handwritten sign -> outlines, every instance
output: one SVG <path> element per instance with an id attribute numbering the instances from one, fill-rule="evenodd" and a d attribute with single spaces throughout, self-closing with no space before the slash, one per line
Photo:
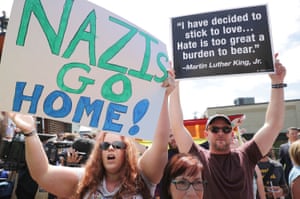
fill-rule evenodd
<path id="1" fill-rule="evenodd" d="M 152 139 L 155 130 L 163 99 L 164 89 L 160 86 L 167 76 L 166 67 L 169 61 L 166 51 L 166 45 L 145 31 L 137 27 L 126 20 L 110 12 L 87 1 L 59 0 L 19 0 L 14 2 L 6 36 L 0 71 L 0 110 L 5 110 L 26 113 L 70 123 L 76 123 L 86 126 L 124 135 L 148 139 Z"/>
<path id="2" fill-rule="evenodd" d="M 273 56 L 271 44 L 267 10 L 267 6 L 259 6 L 242 8 L 192 15 L 172 18 L 173 63 L 177 78 L 185 78 L 222 75 L 250 73 L 268 73 L 274 71 L 273 64 Z"/>

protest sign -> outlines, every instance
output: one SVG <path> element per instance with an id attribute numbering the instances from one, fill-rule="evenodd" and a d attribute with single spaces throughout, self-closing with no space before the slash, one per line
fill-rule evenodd
<path id="1" fill-rule="evenodd" d="M 59 0 L 19 0 L 14 2 L 6 36 L 0 69 L 0 110 L 20 112 L 70 123 L 75 123 L 109 132 L 146 139 L 152 139 L 156 126 L 161 107 L 165 89 L 161 87 L 162 83 L 167 77 L 166 67 L 169 63 L 165 45 L 153 36 L 124 19 L 98 6 L 87 1 Z"/>
<path id="2" fill-rule="evenodd" d="M 177 78 L 187 78 L 209 76 L 234 74 L 257 73 L 265 73 L 274 72 L 273 61 L 273 57 L 267 10 L 267 5 L 257 6 L 205 13 L 185 16 L 177 17 L 171 19 L 172 29 L 173 61 Z"/>

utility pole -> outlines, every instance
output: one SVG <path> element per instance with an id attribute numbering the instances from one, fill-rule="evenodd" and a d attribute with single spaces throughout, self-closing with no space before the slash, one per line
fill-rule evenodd
<path id="1" fill-rule="evenodd" d="M 8 21 L 10 19 L 6 18 L 6 12 L 4 11 L 2 11 L 2 16 L 0 18 L 0 33 L 6 32 Z"/>

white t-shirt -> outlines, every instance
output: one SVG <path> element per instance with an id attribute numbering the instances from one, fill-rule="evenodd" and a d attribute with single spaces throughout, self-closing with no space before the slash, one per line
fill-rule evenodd
<path id="1" fill-rule="evenodd" d="M 111 192 L 108 191 L 106 186 L 106 182 L 105 177 L 102 181 L 102 182 L 99 186 L 98 184 L 97 192 L 95 193 L 93 193 L 91 197 L 88 197 L 90 193 L 87 193 L 84 197 L 84 199 L 112 199 L 117 192 L 119 191 L 120 187 L 120 186 L 117 187 Z M 150 192 L 151 196 L 154 196 L 156 185 L 152 183 L 142 174 L 141 175 L 147 186 Z M 123 196 L 122 199 L 143 199 L 143 197 L 139 194 L 137 195 Z"/>

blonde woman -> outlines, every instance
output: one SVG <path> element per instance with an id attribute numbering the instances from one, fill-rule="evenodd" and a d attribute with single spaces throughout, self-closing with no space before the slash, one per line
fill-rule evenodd
<path id="1" fill-rule="evenodd" d="M 294 165 L 292 169 L 289 174 L 289 184 L 291 192 L 291 195 L 293 199 L 300 199 L 300 159 L 300 140 L 296 140 L 298 141 L 293 142 L 290 147 L 289 152 L 291 159 Z"/>

